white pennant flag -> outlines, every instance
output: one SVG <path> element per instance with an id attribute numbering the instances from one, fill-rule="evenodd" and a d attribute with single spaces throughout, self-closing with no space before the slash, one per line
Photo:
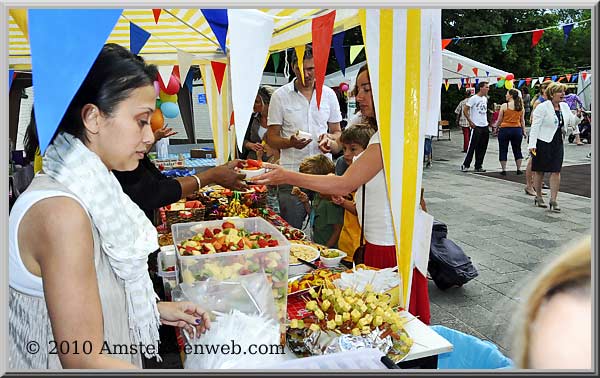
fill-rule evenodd
<path id="1" fill-rule="evenodd" d="M 363 50 L 364 46 L 365 45 L 354 45 L 350 47 L 350 64 L 353 64 L 354 61 L 360 52 Z"/>
<path id="2" fill-rule="evenodd" d="M 531 87 L 534 87 L 538 80 L 539 79 L 533 78 L 531 83 Z"/>
<path id="3" fill-rule="evenodd" d="M 544 76 L 538 78 L 540 84 L 543 83 L 544 79 Z"/>
<path id="4" fill-rule="evenodd" d="M 173 70 L 174 65 L 169 65 L 167 66 L 159 66 L 158 68 L 160 79 L 162 82 L 165 88 L 167 88 L 169 83 L 170 78 Z"/>
<path id="5" fill-rule="evenodd" d="M 245 134 L 251 115 L 254 103 L 262 77 L 265 58 L 269 51 L 274 25 L 274 20 L 262 12 L 248 9 L 228 9 L 230 52 L 231 92 L 232 103 L 234 112 L 235 126 L 238 146 L 242 146 Z"/>
<path id="6" fill-rule="evenodd" d="M 182 88 L 185 84 L 185 81 L 188 73 L 193 61 L 194 55 L 178 49 L 177 52 L 179 68 L 180 76 L 180 84 Z"/>

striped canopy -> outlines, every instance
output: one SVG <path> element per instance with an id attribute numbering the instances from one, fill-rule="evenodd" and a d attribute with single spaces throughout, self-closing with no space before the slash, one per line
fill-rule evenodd
<path id="1" fill-rule="evenodd" d="M 194 55 L 193 64 L 201 64 L 208 61 L 226 59 L 215 36 L 200 9 L 162 9 L 158 23 L 156 23 L 152 9 L 125 9 L 107 41 L 129 48 L 130 38 L 130 21 L 152 35 L 139 54 L 148 62 L 158 65 L 170 65 L 177 64 L 177 49 Z M 312 38 L 311 27 L 311 19 L 326 14 L 332 9 L 260 9 L 258 10 L 273 17 L 275 25 L 270 48 L 271 53 L 283 50 L 287 48 L 311 42 Z M 11 69 L 27 70 L 31 68 L 30 50 L 28 40 L 11 14 L 9 20 L 9 65 Z M 359 24 L 357 9 L 337 9 L 333 33 L 351 28 Z"/>

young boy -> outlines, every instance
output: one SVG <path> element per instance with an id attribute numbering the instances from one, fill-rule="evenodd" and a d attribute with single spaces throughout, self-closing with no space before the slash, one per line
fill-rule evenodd
<path id="1" fill-rule="evenodd" d="M 360 235 L 361 231 L 354 199 L 354 192 L 347 197 L 333 196 L 332 201 L 345 209 L 344 216 L 344 223 L 341 232 L 338 244 L 340 249 L 348 254 L 345 260 L 352 261 L 353 255 L 360 242 Z M 342 143 L 344 155 L 340 157 L 336 163 L 336 175 L 343 175 L 345 171 L 352 163 L 354 158 L 364 151 L 368 145 L 369 141 L 375 130 L 365 125 L 355 125 L 345 129 L 341 134 L 340 141 Z M 338 169 L 342 164 L 346 166 L 338 171 Z"/>
<path id="2" fill-rule="evenodd" d="M 292 193 L 297 195 L 305 205 L 307 212 L 309 212 L 312 226 L 313 242 L 326 246 L 330 248 L 337 248 L 338 242 L 344 219 L 344 209 L 334 204 L 331 200 L 331 195 L 320 193 L 315 193 L 310 208 L 308 204 L 309 202 L 308 195 L 294 188 Z M 329 158 L 320 154 L 306 158 L 302 161 L 298 169 L 302 173 L 321 175 L 335 174 L 335 165 Z"/>

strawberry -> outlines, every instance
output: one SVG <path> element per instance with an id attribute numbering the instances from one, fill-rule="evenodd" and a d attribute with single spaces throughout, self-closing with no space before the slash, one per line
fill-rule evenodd
<path id="1" fill-rule="evenodd" d="M 267 241 L 267 245 L 270 247 L 273 247 L 278 246 L 278 241 L 274 239 L 270 239 Z"/>
<path id="2" fill-rule="evenodd" d="M 221 231 L 222 230 L 218 228 L 214 228 L 216 229 L 213 229 L 213 233 L 216 235 L 220 233 Z"/>
<path id="3" fill-rule="evenodd" d="M 235 225 L 232 223 L 227 221 L 223 223 L 222 226 L 223 229 L 234 228 L 235 228 Z"/>
<path id="4" fill-rule="evenodd" d="M 204 231 L 203 237 L 204 236 L 206 238 L 213 238 L 214 236 L 213 232 L 208 228 L 207 227 Z"/>
<path id="5" fill-rule="evenodd" d="M 260 248 L 264 248 L 268 246 L 268 244 L 267 240 L 263 239 L 259 239 L 257 242 Z"/>
<path id="6" fill-rule="evenodd" d="M 237 244 L 237 246 L 241 249 L 245 248 L 244 247 L 244 240 L 242 239 L 240 239 Z"/>
<path id="7" fill-rule="evenodd" d="M 262 165 L 262 161 L 255 160 L 253 159 L 247 159 L 246 162 L 247 168 L 256 167 L 256 168 L 260 168 Z"/>

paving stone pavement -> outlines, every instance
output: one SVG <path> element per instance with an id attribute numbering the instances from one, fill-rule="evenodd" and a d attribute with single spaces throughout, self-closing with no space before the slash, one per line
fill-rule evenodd
<path id="1" fill-rule="evenodd" d="M 558 201 L 562 208 L 562 213 L 551 213 L 544 209 L 534 207 L 532 197 L 525 194 L 522 184 L 459 171 L 465 155 L 462 151 L 462 131 L 451 129 L 451 140 L 433 138 L 433 161 L 431 167 L 424 168 L 423 184 L 428 212 L 438 220 L 448 225 L 448 238 L 458 244 L 472 260 L 480 275 L 462 287 L 440 291 L 430 279 L 429 290 L 431 306 L 431 324 L 440 324 L 495 343 L 505 355 L 510 356 L 511 345 L 508 332 L 514 310 L 520 303 L 520 291 L 536 274 L 542 266 L 567 248 L 574 241 L 591 233 L 592 215 L 590 198 L 559 192 Z M 591 145 L 578 146 L 566 143 L 564 165 L 586 164 L 592 161 L 587 156 L 591 149 Z M 497 139 L 491 136 L 483 166 L 489 171 L 500 171 Z M 516 166 L 510 150 L 507 168 L 508 174 L 515 174 Z M 525 156 L 527 146 L 524 142 L 521 148 Z"/>

